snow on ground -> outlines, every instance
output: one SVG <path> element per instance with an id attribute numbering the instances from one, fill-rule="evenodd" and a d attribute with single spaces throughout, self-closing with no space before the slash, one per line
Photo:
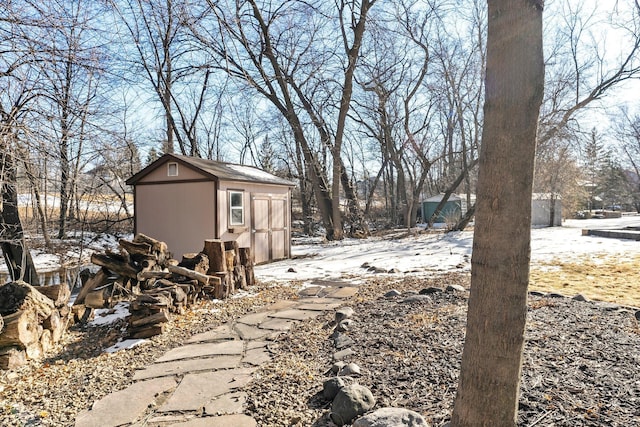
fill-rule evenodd
<path id="1" fill-rule="evenodd" d="M 473 231 L 440 234 L 423 233 L 404 238 L 379 237 L 362 240 L 351 239 L 323 244 L 310 243 L 292 246 L 292 254 L 294 258 L 256 267 L 255 272 L 257 278 L 263 281 L 281 281 L 293 280 L 310 281 L 315 279 L 330 280 L 348 276 L 362 276 L 368 273 L 363 264 L 386 270 L 396 269 L 400 273 L 428 274 L 436 271 L 457 270 L 470 270 Z M 566 220 L 562 227 L 532 229 L 532 265 L 542 265 L 558 259 L 569 260 L 579 260 L 585 257 L 604 256 L 622 257 L 640 254 L 640 241 L 624 240 L 582 235 L 582 229 L 588 228 L 609 229 L 621 229 L 628 226 L 640 226 L 640 216 L 634 215 L 616 219 Z"/>

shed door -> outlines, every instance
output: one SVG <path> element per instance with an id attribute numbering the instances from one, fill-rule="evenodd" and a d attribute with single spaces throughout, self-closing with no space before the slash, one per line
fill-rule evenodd
<path id="1" fill-rule="evenodd" d="M 285 258 L 289 256 L 289 252 L 287 222 L 287 198 L 273 196 L 262 194 L 252 194 L 252 208 L 251 212 L 252 220 L 252 234 L 255 262 L 258 263 Z"/>

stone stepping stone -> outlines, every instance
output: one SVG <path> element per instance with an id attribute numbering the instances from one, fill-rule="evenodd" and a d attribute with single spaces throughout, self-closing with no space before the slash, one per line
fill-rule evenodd
<path id="1" fill-rule="evenodd" d="M 252 340 L 254 341 L 248 341 L 246 344 L 246 351 L 259 348 L 266 348 L 269 343 L 266 341 L 256 340 Z"/>
<path id="2" fill-rule="evenodd" d="M 231 324 L 226 323 L 209 331 L 197 334 L 188 339 L 187 343 L 209 342 L 230 340 L 239 339 L 239 337 L 232 329 Z"/>
<path id="3" fill-rule="evenodd" d="M 244 343 L 238 339 L 233 341 L 228 341 L 209 343 L 195 344 L 191 344 L 176 348 L 169 351 L 163 356 L 156 360 L 156 363 L 172 361 L 176 360 L 219 355 L 242 355 L 244 348 Z"/>
<path id="4" fill-rule="evenodd" d="M 247 350 L 242 360 L 243 363 L 255 366 L 259 366 L 264 363 L 266 363 L 272 360 L 271 353 L 265 348 L 257 348 L 255 349 Z"/>
<path id="5" fill-rule="evenodd" d="M 160 395 L 176 387 L 177 381 L 171 377 L 167 377 L 138 382 L 122 390 L 112 393 L 93 403 L 91 410 L 82 411 L 76 418 L 75 427 L 114 427 L 132 423 L 145 412 L 148 407 L 156 404 L 156 398 Z"/>
<path id="6" fill-rule="evenodd" d="M 238 369 L 192 374 L 186 374 L 174 392 L 165 403 L 159 408 L 158 412 L 189 411 L 198 411 L 215 398 L 239 389 L 248 384 L 252 379 L 251 375 L 255 368 L 238 368 Z"/>
<path id="7" fill-rule="evenodd" d="M 278 333 L 274 331 L 266 329 L 261 329 L 255 326 L 248 325 L 240 323 L 234 324 L 234 330 L 238 333 L 242 340 L 258 340 L 265 339 L 272 336 Z"/>
<path id="8" fill-rule="evenodd" d="M 275 318 L 287 319 L 294 320 L 305 320 L 319 316 L 320 313 L 316 311 L 303 310 L 295 309 L 285 310 L 276 312 L 271 314 L 270 317 Z"/>
<path id="9" fill-rule="evenodd" d="M 184 423 L 172 424 L 171 427 L 257 427 L 257 422 L 251 417 L 241 414 L 236 414 L 232 415 L 227 415 L 216 417 L 209 417 L 194 419 Z"/>
<path id="10" fill-rule="evenodd" d="M 259 325 L 259 328 L 269 330 L 285 332 L 290 330 L 292 326 L 296 321 L 294 320 L 283 318 L 270 318 Z"/>
<path id="11" fill-rule="evenodd" d="M 310 286 L 299 291 L 298 293 L 300 296 L 309 297 L 317 296 L 324 288 L 325 287 L 319 286 Z"/>
<path id="12" fill-rule="evenodd" d="M 247 401 L 247 394 L 243 392 L 236 392 L 223 395 L 210 402 L 205 405 L 204 410 L 204 415 L 217 415 L 240 414 L 244 411 L 244 407 Z"/>
<path id="13" fill-rule="evenodd" d="M 297 305 L 297 301 L 287 300 L 280 300 L 276 302 L 265 307 L 264 307 L 262 311 L 276 311 L 281 310 L 288 309 L 296 305 Z"/>
<path id="14" fill-rule="evenodd" d="M 151 378 L 176 375 L 181 375 L 189 373 L 204 371 L 212 371 L 239 367 L 242 357 L 241 355 L 221 355 L 219 356 L 193 359 L 180 360 L 162 363 L 156 363 L 142 370 L 137 371 L 133 378 L 135 381 Z"/>
<path id="15" fill-rule="evenodd" d="M 271 313 L 267 311 L 263 312 L 255 313 L 246 315 L 236 320 L 236 322 L 249 325 L 256 326 L 265 320 Z"/>
<path id="16" fill-rule="evenodd" d="M 329 298 L 342 299 L 346 299 L 352 297 L 357 294 L 359 288 L 355 287 L 341 287 L 343 288 L 331 289 L 327 289 L 327 293 L 322 296 Z"/>
<path id="17" fill-rule="evenodd" d="M 296 306 L 297 309 L 311 311 L 322 311 L 320 312 L 334 310 L 342 305 L 342 302 L 336 302 L 335 301 L 330 303 L 328 302 L 321 303 L 315 302 L 306 302 Z"/>

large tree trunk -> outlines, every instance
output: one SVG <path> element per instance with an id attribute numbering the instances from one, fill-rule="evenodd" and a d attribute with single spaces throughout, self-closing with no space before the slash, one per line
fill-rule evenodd
<path id="1" fill-rule="evenodd" d="M 18 203 L 18 197 L 16 189 L 16 165 L 12 156 L 5 152 L 0 152 L 0 165 L 2 169 L 0 176 L 2 183 L 1 189 L 2 205 L 0 212 L 0 244 L 12 281 L 22 280 L 34 286 L 39 286 L 39 279 L 30 253 L 27 246 L 21 221 L 19 216 Z"/>
<path id="2" fill-rule="evenodd" d="M 544 71 L 542 45 L 542 0 L 489 0 L 486 81 L 483 131 L 478 182 L 476 219 L 472 261 L 472 273 L 466 336 L 462 359 L 460 380 L 452 418 L 451 426 L 515 426 L 516 422 L 523 342 L 527 308 L 526 303 L 529 270 L 531 201 L 537 120 L 543 95 Z"/>

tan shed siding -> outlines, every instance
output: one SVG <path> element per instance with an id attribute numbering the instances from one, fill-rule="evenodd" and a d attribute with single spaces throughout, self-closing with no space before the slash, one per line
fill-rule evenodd
<path id="1" fill-rule="evenodd" d="M 168 176 L 168 163 L 177 163 L 169 161 L 162 164 L 138 181 L 138 184 L 144 183 L 161 182 L 173 182 L 197 180 L 205 179 L 210 180 L 211 178 L 185 165 L 178 163 L 178 176 Z"/>
<path id="2" fill-rule="evenodd" d="M 204 239 L 215 238 L 215 181 L 206 182 L 191 182 L 154 184 L 140 185 L 136 186 L 136 204 L 137 232 L 143 233 L 167 243 L 170 250 L 178 260 L 183 253 L 200 251 L 203 247 Z M 180 168 L 180 173 L 187 168 Z M 165 171 L 167 168 L 159 168 Z"/>
<path id="3" fill-rule="evenodd" d="M 251 247 L 252 221 L 255 214 L 252 210 L 252 205 L 251 196 L 254 194 L 267 194 L 276 195 L 280 197 L 289 197 L 289 187 L 231 181 L 220 181 L 219 186 L 217 199 L 219 204 L 218 229 L 220 234 L 219 238 L 225 241 L 236 240 L 240 247 Z M 229 233 L 229 207 L 228 190 L 244 191 L 245 226 L 247 231 L 240 233 Z M 290 230 L 290 225 L 286 224 L 287 230 Z"/>

